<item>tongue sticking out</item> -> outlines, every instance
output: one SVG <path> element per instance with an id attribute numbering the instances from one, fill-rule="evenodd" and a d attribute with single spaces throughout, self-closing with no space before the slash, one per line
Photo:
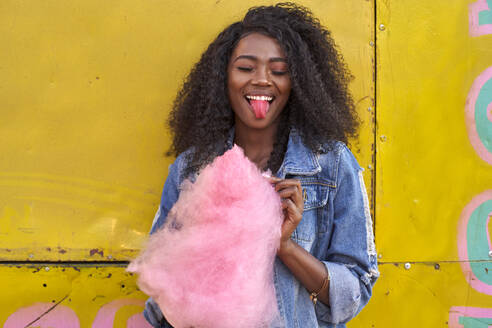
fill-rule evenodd
<path id="1" fill-rule="evenodd" d="M 269 102 L 265 100 L 250 100 L 250 103 L 254 111 L 256 118 L 265 118 L 267 112 L 269 108 Z"/>

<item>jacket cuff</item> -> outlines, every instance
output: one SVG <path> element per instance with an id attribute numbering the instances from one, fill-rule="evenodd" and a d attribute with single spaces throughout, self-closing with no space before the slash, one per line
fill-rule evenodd
<path id="1" fill-rule="evenodd" d="M 329 307 L 321 302 L 317 302 L 315 309 L 318 317 L 322 321 L 328 322 L 334 324 L 347 322 L 355 316 L 359 308 L 361 296 L 359 279 L 348 269 L 346 265 L 332 262 L 323 262 L 327 269 L 330 280 L 329 291 Z"/>
<path id="2" fill-rule="evenodd" d="M 163 315 L 159 307 L 152 298 L 148 298 L 145 304 L 144 314 L 143 312 L 145 318 L 152 326 L 157 328 L 161 327 L 161 323 L 163 319 Z"/>

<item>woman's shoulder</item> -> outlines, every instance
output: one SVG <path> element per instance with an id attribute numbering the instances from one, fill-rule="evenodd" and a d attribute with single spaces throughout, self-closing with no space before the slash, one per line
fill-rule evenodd
<path id="1" fill-rule="evenodd" d="M 179 186 L 187 177 L 185 175 L 193 154 L 193 150 L 194 149 L 190 148 L 189 149 L 179 154 L 174 161 L 169 167 L 169 175 L 173 175 L 176 180 Z"/>
<path id="2" fill-rule="evenodd" d="M 361 169 L 360 168 L 355 157 L 350 149 L 344 142 L 340 141 L 332 141 L 324 146 L 318 153 L 318 158 L 325 164 L 332 164 L 353 165 L 357 168 Z"/>
<path id="3" fill-rule="evenodd" d="M 190 156 L 194 153 L 193 148 L 190 148 L 185 151 L 180 153 L 176 158 L 173 164 L 171 165 L 179 165 L 177 166 L 182 167 L 186 166 L 190 159 Z"/>
<path id="4" fill-rule="evenodd" d="M 321 169 L 321 174 L 329 177 L 331 181 L 339 181 L 339 175 L 343 172 L 352 172 L 356 173 L 362 169 L 349 147 L 344 142 L 338 141 L 334 141 L 324 147 L 323 151 L 318 153 L 318 159 Z"/>

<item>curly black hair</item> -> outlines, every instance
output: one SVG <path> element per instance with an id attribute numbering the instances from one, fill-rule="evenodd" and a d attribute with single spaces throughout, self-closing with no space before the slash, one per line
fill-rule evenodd
<path id="1" fill-rule="evenodd" d="M 232 53 L 241 38 L 254 32 L 263 34 L 276 39 L 286 55 L 292 88 L 289 99 L 281 115 L 273 150 L 267 165 L 272 172 L 277 172 L 282 162 L 287 146 L 290 128 L 295 128 L 299 133 L 305 145 L 315 152 L 323 152 L 328 150 L 333 141 L 338 140 L 347 143 L 347 138 L 356 135 L 358 123 L 354 102 L 348 90 L 348 85 L 352 77 L 329 31 L 323 27 L 307 8 L 291 3 L 279 3 L 273 6 L 260 6 L 249 9 L 243 20 L 232 24 L 219 34 L 202 55 L 187 77 L 174 102 L 168 123 L 174 138 L 168 154 L 176 156 L 189 149 L 188 167 L 184 174 L 188 175 L 211 161 L 226 150 L 226 141 L 230 130 L 234 123 L 234 115 L 229 102 L 227 88 L 227 67 Z"/>

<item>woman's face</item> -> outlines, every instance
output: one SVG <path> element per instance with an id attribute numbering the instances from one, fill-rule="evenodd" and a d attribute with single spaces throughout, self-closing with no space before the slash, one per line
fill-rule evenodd
<path id="1" fill-rule="evenodd" d="M 250 128 L 263 129 L 274 125 L 287 102 L 291 91 L 291 82 L 285 55 L 277 41 L 270 37 L 257 33 L 252 33 L 241 39 L 231 55 L 228 68 L 228 94 L 231 106 L 235 113 L 236 124 L 243 124 Z"/>

